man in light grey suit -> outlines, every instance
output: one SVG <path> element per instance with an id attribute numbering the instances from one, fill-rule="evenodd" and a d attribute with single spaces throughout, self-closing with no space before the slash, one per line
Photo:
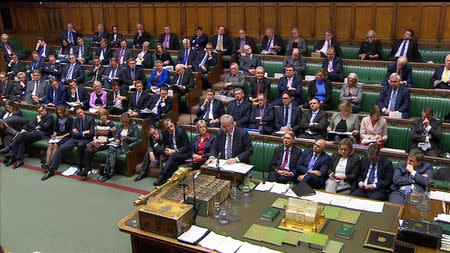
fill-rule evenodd
<path id="1" fill-rule="evenodd" d="M 291 55 L 287 55 L 283 61 L 283 72 L 285 72 L 288 65 L 290 65 L 294 66 L 294 68 L 295 76 L 301 79 L 302 75 L 306 68 L 306 64 L 304 60 L 301 56 L 300 52 L 298 48 L 294 48 Z"/>
<path id="2" fill-rule="evenodd" d="M 25 93 L 25 100 L 28 104 L 32 104 L 34 105 L 40 103 L 44 101 L 46 97 L 46 91 L 48 87 L 48 81 L 43 79 L 41 79 L 41 74 L 39 70 L 35 70 L 32 72 L 33 78 L 35 80 L 28 81 Z"/>
<path id="3" fill-rule="evenodd" d="M 234 89 L 237 88 L 242 88 L 243 90 L 245 83 L 245 75 L 239 72 L 239 66 L 237 63 L 233 62 L 230 65 L 230 72 L 225 78 L 224 83 L 222 89 L 218 92 L 222 95 L 233 97 L 234 97 Z"/>
<path id="4" fill-rule="evenodd" d="M 256 69 L 256 67 L 261 66 L 262 66 L 262 63 L 259 57 L 253 55 L 251 47 L 249 45 L 245 45 L 244 48 L 245 55 L 240 57 L 239 61 L 239 65 L 240 69 L 244 72 L 245 75 L 255 75 Z"/>

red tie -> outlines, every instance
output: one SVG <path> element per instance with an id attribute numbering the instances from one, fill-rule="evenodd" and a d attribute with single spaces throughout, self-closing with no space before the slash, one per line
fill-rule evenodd
<path id="1" fill-rule="evenodd" d="M 120 63 L 123 55 L 123 52 L 126 51 L 122 48 L 120 52 L 119 59 L 118 57 L 119 61 Z"/>
<path id="2" fill-rule="evenodd" d="M 283 162 L 280 167 L 280 170 L 284 170 L 286 165 L 287 165 L 289 158 L 289 149 L 286 149 L 285 154 L 285 158 Z"/>

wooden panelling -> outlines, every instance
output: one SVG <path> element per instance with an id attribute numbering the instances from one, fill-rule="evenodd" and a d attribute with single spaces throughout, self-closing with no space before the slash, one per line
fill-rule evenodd
<path id="1" fill-rule="evenodd" d="M 336 6 L 336 24 L 335 26 L 340 28 L 335 31 L 334 30 L 335 37 L 339 39 L 340 40 L 352 40 L 352 35 L 354 23 L 353 23 L 355 18 L 353 14 L 353 8 L 351 4 L 347 4 L 343 5 L 342 4 Z"/>
<path id="2" fill-rule="evenodd" d="M 150 33 L 151 36 L 154 36 L 154 21 L 155 19 L 154 14 L 155 12 L 153 4 L 142 4 L 141 10 L 142 14 L 140 20 L 136 21 L 141 22 L 144 26 L 144 30 L 145 30 Z M 133 30 L 132 34 L 136 33 L 136 22 L 134 25 L 131 23 L 129 28 L 132 32 Z"/>
<path id="3" fill-rule="evenodd" d="M 294 3 L 282 4 L 280 2 L 278 9 L 279 13 L 278 11 L 279 22 L 280 24 L 278 28 L 278 32 L 282 37 L 283 39 L 287 39 L 292 37 L 292 28 L 297 27 L 297 8 L 293 8 L 295 7 L 295 3 L 293 2 Z"/>
<path id="4" fill-rule="evenodd" d="M 282 25 L 277 22 L 278 13 L 277 15 L 277 7 L 275 3 L 263 3 L 262 12 L 262 30 L 260 35 L 261 39 L 266 33 L 266 29 L 269 27 L 273 28 L 275 31 L 275 33 L 279 33 L 277 24 Z"/>
<path id="5" fill-rule="evenodd" d="M 405 32 L 406 29 L 411 29 L 417 32 L 418 20 L 419 19 L 417 6 L 409 3 L 399 3 L 397 24 L 396 35 L 397 38 L 401 38 Z M 421 37 L 419 36 L 421 35 L 417 34 L 417 38 Z"/>
<path id="6" fill-rule="evenodd" d="M 189 3 L 184 6 L 184 10 L 185 12 L 184 14 L 186 22 L 184 22 L 186 34 L 188 37 L 192 37 L 195 33 L 196 31 L 196 27 L 199 26 L 199 21 L 197 9 L 195 4 L 191 3 Z"/>
<path id="7" fill-rule="evenodd" d="M 245 18 L 245 27 L 248 36 L 255 38 L 259 37 L 261 33 L 261 13 L 260 9 L 258 5 L 253 3 L 254 4 L 249 4 L 244 7 L 245 11 L 244 10 Z"/>
<path id="8" fill-rule="evenodd" d="M 423 41 L 432 41 L 437 39 L 438 35 L 439 24 L 441 13 L 441 7 L 437 6 L 423 6 L 421 12 L 421 17 L 420 30 L 415 31 L 420 37 L 419 39 Z"/>
<path id="9" fill-rule="evenodd" d="M 221 25 L 225 25 L 225 31 L 228 33 L 227 18 L 227 11 L 226 4 L 224 3 L 212 3 L 210 9 L 211 7 L 210 12 L 213 18 L 212 21 L 212 34 L 217 34 L 218 27 Z"/>
<path id="10" fill-rule="evenodd" d="M 314 26 L 315 32 L 315 36 L 316 40 L 319 40 L 324 38 L 324 34 L 326 29 L 330 29 L 332 28 L 331 19 L 331 4 L 326 4 L 322 3 L 317 5 L 315 9 L 315 28 Z"/>
<path id="11" fill-rule="evenodd" d="M 183 18 L 181 14 L 181 9 L 179 4 L 173 3 L 168 3 L 167 6 L 167 19 L 166 24 L 169 24 L 172 32 L 176 34 L 180 34 L 182 33 L 181 24 Z M 164 32 L 164 25 L 159 28 L 158 33 L 159 34 Z"/>
<path id="12" fill-rule="evenodd" d="M 242 4 L 236 4 L 232 3 L 234 4 L 229 4 L 228 11 L 229 9 L 229 18 L 227 27 L 228 33 L 229 36 L 234 37 L 238 37 L 238 31 L 242 26 L 243 28 L 244 20 L 244 10 Z"/>
<path id="13" fill-rule="evenodd" d="M 447 6 L 446 8 L 444 21 L 443 36 L 443 40 L 446 41 L 450 41 L 450 6 Z"/>
<path id="14" fill-rule="evenodd" d="M 214 26 L 211 21 L 212 18 L 210 9 L 209 4 L 203 3 L 199 3 L 198 2 L 197 7 L 198 25 L 202 26 L 203 30 L 204 33 L 210 38 L 212 34 L 218 33 L 217 32 L 217 27 L 214 27 Z"/>
<path id="15" fill-rule="evenodd" d="M 375 27 L 372 27 L 372 18 L 373 10 L 372 6 L 356 6 L 354 23 L 355 26 L 354 31 L 354 36 L 352 39 L 357 41 L 361 41 L 366 39 L 366 35 L 367 31 L 371 29 L 375 29 Z"/>
<path id="16" fill-rule="evenodd" d="M 316 37 L 315 36 L 315 14 L 314 7 L 312 4 L 302 3 L 298 3 L 297 12 L 298 13 L 297 20 L 297 27 L 301 36 L 307 40 L 311 40 Z"/>
<path id="17" fill-rule="evenodd" d="M 393 27 L 392 28 L 394 11 L 393 5 L 389 6 L 381 5 L 375 7 L 375 14 L 376 18 L 375 27 L 376 34 L 378 39 L 386 41 L 388 41 L 392 39 Z"/>

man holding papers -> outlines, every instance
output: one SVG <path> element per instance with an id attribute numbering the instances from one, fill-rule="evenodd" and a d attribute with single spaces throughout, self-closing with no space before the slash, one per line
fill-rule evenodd
<path id="1" fill-rule="evenodd" d="M 296 163 L 302 152 L 302 150 L 293 144 L 295 140 L 295 134 L 293 131 L 289 131 L 283 135 L 283 145 L 278 146 L 275 150 L 273 156 L 268 181 L 272 182 L 285 183 L 290 181 L 295 182 L 294 172 Z"/>
<path id="2" fill-rule="evenodd" d="M 240 127 L 236 127 L 232 116 L 228 114 L 224 114 L 220 119 L 221 127 L 217 135 L 214 143 L 211 148 L 211 155 L 206 162 L 207 165 L 214 162 L 215 158 L 223 159 L 227 159 L 227 164 L 233 164 L 238 162 L 249 163 L 251 154 L 253 153 L 253 146 L 248 133 Z"/>
<path id="3" fill-rule="evenodd" d="M 324 152 L 326 143 L 324 139 L 320 139 L 314 142 L 313 149 L 309 149 L 304 151 L 301 155 L 296 165 L 296 171 L 295 175 L 300 183 L 307 183 L 311 188 L 318 189 L 324 188 L 326 177 L 327 179 L 327 172 L 330 160 L 330 156 Z"/>

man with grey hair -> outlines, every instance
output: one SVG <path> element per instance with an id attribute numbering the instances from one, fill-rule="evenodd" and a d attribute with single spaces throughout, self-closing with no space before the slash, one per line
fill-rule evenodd
<path id="1" fill-rule="evenodd" d="M 145 68 L 153 68 L 153 61 L 151 52 L 149 51 L 149 47 L 150 43 L 148 41 L 144 41 L 142 45 L 142 50 L 138 53 L 137 51 L 135 57 L 136 61 L 136 65 Z"/>
<path id="2" fill-rule="evenodd" d="M 306 68 L 306 64 L 300 53 L 299 49 L 298 48 L 294 48 L 291 55 L 286 55 L 286 56 L 283 61 L 283 72 L 286 72 L 286 67 L 291 64 L 294 68 L 294 73 L 296 77 L 301 79 L 302 75 Z"/>
<path id="3" fill-rule="evenodd" d="M 138 49 L 142 48 L 143 43 L 147 41 L 147 42 L 150 41 L 151 38 L 149 33 L 144 30 L 143 25 L 142 23 L 138 22 L 136 26 L 137 27 L 137 31 L 134 36 L 132 45 L 133 49 Z"/>
<path id="4" fill-rule="evenodd" d="M 295 134 L 293 131 L 289 131 L 284 134 L 283 139 L 283 144 L 275 148 L 272 159 L 268 181 L 282 183 L 295 182 L 296 178 L 294 177 L 295 173 L 295 167 L 298 159 L 302 153 L 301 149 L 294 145 L 295 139 Z"/>
<path id="5" fill-rule="evenodd" d="M 107 32 L 105 32 L 103 24 L 98 24 L 97 29 L 98 29 L 97 32 L 94 33 L 92 41 L 92 47 L 96 47 L 100 46 L 100 43 L 102 39 L 106 39 L 108 41 L 109 36 Z"/>
<path id="6" fill-rule="evenodd" d="M 5 59 L 6 64 L 10 63 L 12 55 L 15 54 L 17 54 L 19 59 L 22 60 L 26 59 L 25 58 L 25 55 L 18 53 L 15 48 L 13 44 L 8 40 L 9 38 L 9 36 L 5 33 L 1 34 L 0 48 L 4 50 L 3 51 Z"/>
<path id="7" fill-rule="evenodd" d="M 389 78 L 392 73 L 398 73 L 401 79 L 400 81 L 400 85 L 403 85 L 409 87 L 414 87 L 413 78 L 412 72 L 413 72 L 412 66 L 411 64 L 407 62 L 407 57 L 403 56 L 402 56 L 397 59 L 399 60 L 393 62 L 388 65 L 385 80 L 383 81 L 383 85 L 387 85 L 388 84 Z"/>
<path id="8" fill-rule="evenodd" d="M 164 49 L 169 50 L 179 50 L 180 48 L 178 38 L 176 34 L 172 33 L 171 32 L 170 27 L 169 25 L 165 25 L 164 28 L 164 33 L 160 34 L 158 41 L 160 43 L 163 45 Z"/>
<path id="9" fill-rule="evenodd" d="M 234 97 L 234 92 L 236 88 L 243 88 L 245 84 L 245 75 L 240 72 L 242 71 L 239 71 L 239 67 L 238 63 L 234 62 L 233 61 L 230 65 L 230 73 L 226 75 L 225 79 L 223 83 L 223 86 L 217 85 L 213 85 L 216 90 L 220 89 L 219 94 L 231 97 Z"/>
<path id="10" fill-rule="evenodd" d="M 410 118 L 409 112 L 410 102 L 410 92 L 409 88 L 399 84 L 401 80 L 399 74 L 395 73 L 392 73 L 389 78 L 389 85 L 384 86 L 377 101 L 377 105 L 378 105 L 382 108 L 382 112 L 384 116 L 389 116 L 393 112 L 399 112 L 402 114 L 402 118 L 406 119 Z"/>
<path id="11" fill-rule="evenodd" d="M 283 46 L 283 41 L 281 36 L 277 34 L 275 34 L 274 29 L 270 27 L 266 29 L 266 34 L 263 39 L 262 46 L 262 50 L 261 54 L 275 54 L 279 55 L 282 54 Z"/>
<path id="12" fill-rule="evenodd" d="M 238 162 L 249 163 L 250 161 L 250 157 L 253 152 L 253 146 L 248 132 L 237 126 L 236 127 L 232 116 L 228 114 L 223 114 L 220 120 L 221 124 L 221 128 L 217 134 L 216 139 L 214 143 L 211 148 L 211 155 L 205 164 L 209 164 L 215 161 L 216 158 L 222 159 L 226 159 L 228 164 L 233 164 Z"/>
<path id="13" fill-rule="evenodd" d="M 339 42 L 334 39 L 333 36 L 333 32 L 329 29 L 328 28 L 325 32 L 324 36 L 324 40 L 320 40 L 316 43 L 315 48 L 315 52 L 321 53 L 321 57 L 326 57 L 327 50 L 331 47 L 335 48 L 335 52 L 337 57 L 342 57 L 342 51 L 339 45 Z"/>
<path id="14" fill-rule="evenodd" d="M 175 67 L 175 71 L 177 72 L 173 79 L 172 85 L 170 87 L 174 92 L 180 96 L 181 96 L 187 93 L 189 89 L 194 87 L 194 79 L 192 73 L 189 69 L 185 69 L 185 65 L 181 64 L 177 64 Z"/>
<path id="15" fill-rule="evenodd" d="M 397 163 L 396 168 L 393 175 L 393 183 L 391 187 L 392 191 L 389 196 L 389 202 L 391 202 L 403 205 L 406 201 L 407 195 L 414 191 L 421 193 L 421 192 L 425 192 L 427 186 L 429 182 L 433 176 L 433 168 L 431 164 L 427 162 L 423 161 L 424 156 L 421 150 L 416 148 L 411 150 L 408 154 L 407 162 L 401 162 Z"/>
<path id="16" fill-rule="evenodd" d="M 257 102 L 256 98 L 260 93 L 264 93 L 268 101 L 270 101 L 269 96 L 270 98 L 270 88 L 271 82 L 264 75 L 265 72 L 263 67 L 261 66 L 257 66 L 255 72 L 255 76 L 250 82 L 250 90 L 248 96 L 250 101 L 255 102 Z"/>
<path id="17" fill-rule="evenodd" d="M 249 45 L 245 45 L 243 49 L 244 49 L 245 55 L 243 56 L 240 55 L 239 60 L 239 66 L 242 71 L 247 75 L 255 75 L 257 66 L 262 66 L 262 63 L 259 57 L 252 54 L 252 49 Z"/>
<path id="18" fill-rule="evenodd" d="M 188 38 L 186 38 L 182 40 L 183 45 L 183 49 L 180 49 L 179 52 L 177 59 L 177 64 L 181 64 L 185 66 L 188 69 L 192 68 L 192 65 L 195 60 L 196 56 L 196 51 L 192 49 L 191 50 L 190 41 Z"/>
<path id="19" fill-rule="evenodd" d="M 433 88 L 450 89 L 450 54 L 448 54 L 445 59 L 445 65 L 436 67 L 436 68 L 431 79 Z"/>

